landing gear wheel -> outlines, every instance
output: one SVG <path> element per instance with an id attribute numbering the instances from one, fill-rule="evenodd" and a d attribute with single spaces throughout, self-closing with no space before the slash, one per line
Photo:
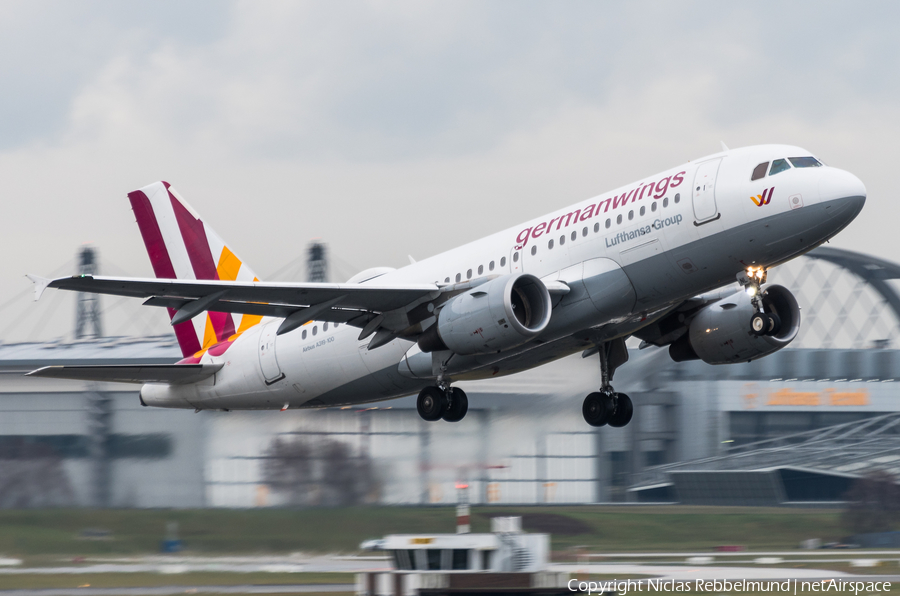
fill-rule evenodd
<path id="1" fill-rule="evenodd" d="M 582 410 L 585 421 L 592 426 L 599 427 L 606 424 L 614 410 L 615 406 L 612 396 L 609 393 L 595 392 L 588 395 L 584 400 Z"/>
<path id="2" fill-rule="evenodd" d="M 631 420 L 633 415 L 633 405 L 629 396 L 623 393 L 617 393 L 615 400 L 615 411 L 610 417 L 608 421 L 609 426 L 618 428 L 626 426 Z"/>
<path id="3" fill-rule="evenodd" d="M 419 394 L 417 401 L 417 410 L 421 418 L 427 421 L 435 421 L 440 419 L 443 413 L 448 406 L 448 399 L 445 393 L 437 387 L 431 386 L 423 389 Z"/>
<path id="4" fill-rule="evenodd" d="M 770 322 L 769 316 L 763 313 L 755 313 L 751 319 L 751 330 L 754 335 L 759 336 L 766 335 Z"/>
<path id="5" fill-rule="evenodd" d="M 454 387 L 449 390 L 450 396 L 450 403 L 448 408 L 442 413 L 442 419 L 448 422 L 460 422 L 465 416 L 468 409 L 468 401 L 465 392 L 458 388 Z"/>
<path id="6" fill-rule="evenodd" d="M 768 323 L 766 335 L 771 336 L 777 335 L 780 330 L 781 325 L 781 321 L 777 314 L 773 313 L 767 313 Z"/>

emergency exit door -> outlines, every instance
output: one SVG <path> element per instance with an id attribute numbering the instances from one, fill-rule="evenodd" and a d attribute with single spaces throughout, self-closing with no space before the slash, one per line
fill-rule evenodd
<path id="1" fill-rule="evenodd" d="M 259 361 L 261 370 L 266 380 L 266 384 L 270 385 L 286 377 L 281 370 L 276 357 L 276 343 L 278 322 L 272 322 L 263 327 L 260 334 L 259 345 Z"/>
<path id="2" fill-rule="evenodd" d="M 695 175 L 692 191 L 692 196 L 695 226 L 718 219 L 719 215 L 717 208 L 715 194 L 716 179 L 721 159 L 716 159 L 700 164 Z"/>

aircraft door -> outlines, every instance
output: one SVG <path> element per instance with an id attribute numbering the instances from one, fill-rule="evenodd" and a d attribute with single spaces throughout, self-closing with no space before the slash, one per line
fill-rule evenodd
<path id="1" fill-rule="evenodd" d="M 260 333 L 259 346 L 259 361 L 261 370 L 266 380 L 266 384 L 270 385 L 286 377 L 279 366 L 276 356 L 276 333 L 278 326 L 277 321 L 265 325 Z"/>
<path id="2" fill-rule="evenodd" d="M 694 224 L 698 225 L 718 219 L 720 215 L 717 209 L 715 193 L 716 180 L 721 158 L 701 163 L 695 174 L 692 192 L 693 209 L 695 219 Z"/>

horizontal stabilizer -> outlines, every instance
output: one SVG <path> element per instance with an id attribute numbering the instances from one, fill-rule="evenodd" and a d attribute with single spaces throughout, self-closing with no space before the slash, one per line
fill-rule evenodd
<path id="1" fill-rule="evenodd" d="M 26 376 L 105 382 L 133 383 L 138 384 L 150 383 L 183 384 L 200 381 L 214 374 L 223 367 L 223 364 L 149 364 L 145 365 L 58 365 L 48 366 L 29 372 Z"/>

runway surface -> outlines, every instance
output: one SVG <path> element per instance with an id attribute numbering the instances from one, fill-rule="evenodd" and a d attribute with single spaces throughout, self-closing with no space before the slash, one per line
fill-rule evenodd
<path id="1" fill-rule="evenodd" d="M 36 589 L 0 590 L 0 596 L 68 596 L 72 595 L 91 596 L 165 596 L 175 594 L 194 594 L 215 593 L 238 594 L 274 594 L 297 593 L 340 593 L 355 592 L 355 584 L 340 584 L 320 585 L 241 585 L 219 586 L 173 586 L 118 588 L 90 588 Z"/>
<path id="2" fill-rule="evenodd" d="M 377 571 L 391 569 L 391 563 L 389 557 L 329 556 L 311 556 L 301 555 L 280 557 L 274 556 L 246 557 L 215 557 L 161 556 L 103 558 L 99 557 L 90 557 L 79 563 L 46 567 L 0 567 L 0 576 L 7 574 L 77 574 L 100 573 L 149 573 L 176 574 L 194 572 L 217 572 L 240 573 L 265 572 L 278 573 L 346 572 Z"/>

